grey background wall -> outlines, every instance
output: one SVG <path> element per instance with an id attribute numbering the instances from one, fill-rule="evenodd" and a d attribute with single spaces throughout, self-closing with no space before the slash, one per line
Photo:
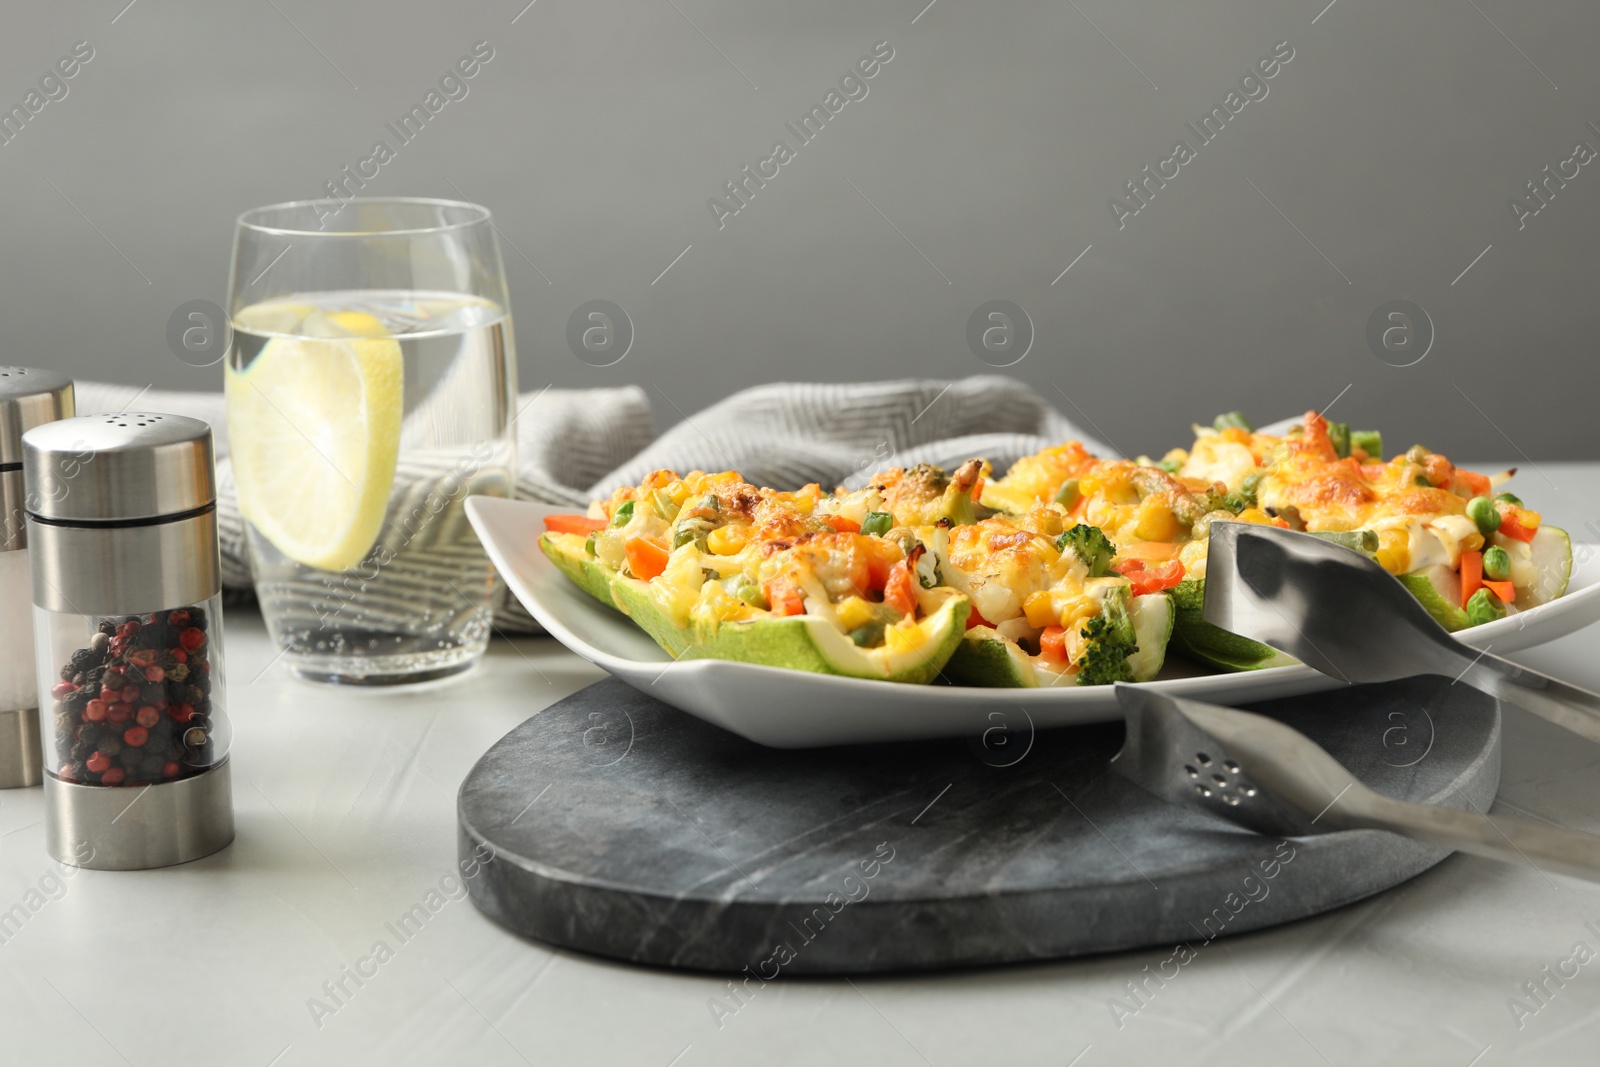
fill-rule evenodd
<path id="1" fill-rule="evenodd" d="M 1600 165 L 1569 161 L 1578 142 L 1600 147 L 1600 7 L 1574 0 L 1112 2 L 608 0 L 396 2 L 83 0 L 7 5 L 0 17 L 0 105 L 17 106 L 56 60 L 87 40 L 94 56 L 0 151 L 0 359 L 133 384 L 220 389 L 220 368 L 191 369 L 167 350 L 166 319 L 185 300 L 224 301 L 232 219 L 251 205 L 327 195 L 323 184 L 372 154 L 372 146 L 479 40 L 494 57 L 367 185 L 366 193 L 465 197 L 493 207 L 504 235 L 523 387 L 644 384 L 663 425 L 736 388 L 777 379 L 950 377 L 991 370 L 968 346 L 967 322 L 980 303 L 1001 298 L 1026 310 L 1035 336 L 1025 358 L 1006 369 L 1131 453 L 1183 443 L 1189 421 L 1238 407 L 1262 421 L 1338 401 L 1329 414 L 1466 457 L 1600 458 L 1593 420 Z M 565 342 L 568 315 L 596 297 L 622 305 L 637 331 L 629 356 L 607 369 L 580 362 Z M 1424 308 L 1436 334 L 1423 360 L 1377 355 L 1365 336 L 1373 311 L 1398 298 Z M 894 56 L 808 145 L 787 130 L 882 40 Z M 1294 54 L 1209 144 L 1190 131 L 1280 41 Z M 706 202 L 784 140 L 796 157 L 721 227 Z M 1109 202 L 1183 139 L 1196 154 L 1121 228 Z M 1507 204 L 1548 166 L 1572 176 L 1521 222 Z"/>

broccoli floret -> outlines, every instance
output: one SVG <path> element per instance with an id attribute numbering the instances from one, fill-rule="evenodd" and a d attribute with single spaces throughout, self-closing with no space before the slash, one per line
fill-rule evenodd
<path id="1" fill-rule="evenodd" d="M 1125 589 L 1120 596 L 1108 597 L 1100 614 L 1091 618 L 1083 625 L 1082 632 L 1087 642 L 1078 673 L 1078 685 L 1109 684 L 1118 681 L 1133 681 L 1133 672 L 1128 658 L 1138 651 L 1134 629 L 1128 613 Z"/>
<path id="2" fill-rule="evenodd" d="M 1058 551 L 1072 550 L 1079 560 L 1087 565 L 1090 577 L 1103 577 L 1110 573 L 1110 563 L 1117 550 L 1100 528 L 1081 523 L 1065 531 L 1057 538 L 1056 545 Z"/>

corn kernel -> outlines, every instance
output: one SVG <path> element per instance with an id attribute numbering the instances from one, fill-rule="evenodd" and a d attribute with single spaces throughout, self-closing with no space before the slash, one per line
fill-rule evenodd
<path id="1" fill-rule="evenodd" d="M 1407 531 L 1402 529 L 1386 529 L 1379 532 L 1379 548 L 1376 553 L 1377 562 L 1390 574 L 1403 574 L 1409 567 L 1409 537 Z"/>
<path id="2" fill-rule="evenodd" d="M 1040 590 L 1029 594 L 1023 602 L 1024 613 L 1030 626 L 1040 628 L 1057 624 L 1059 614 L 1049 591 Z"/>
<path id="3" fill-rule="evenodd" d="M 1254 507 L 1248 507 L 1238 514 L 1237 521 L 1262 525 L 1273 525 L 1272 520 L 1264 511 Z"/>
<path id="4" fill-rule="evenodd" d="M 681 506 L 691 492 L 689 488 L 682 480 L 675 480 L 666 487 L 666 494 L 674 503 Z"/>
<path id="5" fill-rule="evenodd" d="M 872 622 L 877 615 L 869 602 L 858 596 L 849 596 L 839 603 L 836 609 L 837 619 L 845 630 L 853 630 Z"/>
<path id="6" fill-rule="evenodd" d="M 1177 520 L 1169 508 L 1152 502 L 1143 506 L 1135 532 L 1141 541 L 1168 542 L 1176 540 L 1180 532 Z"/>
<path id="7" fill-rule="evenodd" d="M 890 652 L 904 652 L 913 651 L 921 647 L 926 642 L 926 635 L 922 627 L 914 622 L 904 621 L 885 628 L 885 645 Z"/>
<path id="8" fill-rule="evenodd" d="M 731 524 L 718 527 L 710 532 L 707 539 L 708 546 L 713 554 L 724 556 L 737 554 L 746 544 L 748 537 L 748 530 L 741 525 Z"/>

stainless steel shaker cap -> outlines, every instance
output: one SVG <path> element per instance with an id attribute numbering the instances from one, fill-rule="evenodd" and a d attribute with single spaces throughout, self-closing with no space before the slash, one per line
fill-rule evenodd
<path id="1" fill-rule="evenodd" d="M 28 368 L 0 366 L 0 468 L 7 468 L 22 463 L 22 435 L 33 427 L 73 416 L 75 412 L 73 383 L 70 378 L 52 371 Z"/>
<path id="2" fill-rule="evenodd" d="M 214 505 L 216 497 L 211 426 L 202 421 L 172 414 L 124 412 L 64 419 L 31 429 L 22 437 L 27 513 L 46 522 L 98 524 L 172 518 Z"/>

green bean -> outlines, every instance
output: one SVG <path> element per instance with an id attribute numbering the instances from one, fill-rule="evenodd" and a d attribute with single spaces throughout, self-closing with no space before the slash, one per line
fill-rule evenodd
<path id="1" fill-rule="evenodd" d="M 634 513 L 635 505 L 634 500 L 627 500 L 618 506 L 612 517 L 610 525 L 614 527 L 620 527 L 626 525 L 631 519 Z"/>
<path id="2" fill-rule="evenodd" d="M 1507 503 L 1520 508 L 1523 504 L 1521 499 L 1513 493 L 1506 491 L 1502 491 L 1494 497 L 1494 501 Z"/>
<path id="3" fill-rule="evenodd" d="M 894 527 L 894 518 L 890 512 L 882 511 L 869 511 L 861 522 L 860 533 L 882 537 Z"/>
<path id="4" fill-rule="evenodd" d="M 1218 415 L 1214 420 L 1213 427 L 1217 432 L 1229 428 L 1237 428 L 1253 433 L 1253 426 L 1242 413 L 1235 411 Z"/>

